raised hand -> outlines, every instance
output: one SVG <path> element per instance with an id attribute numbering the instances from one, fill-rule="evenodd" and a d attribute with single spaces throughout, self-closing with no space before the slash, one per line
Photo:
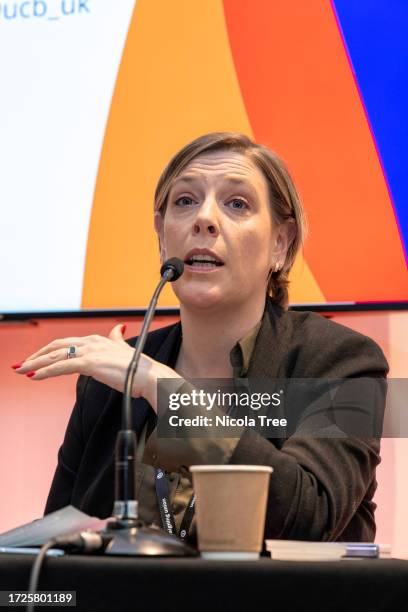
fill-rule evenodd
<path id="1" fill-rule="evenodd" d="M 95 335 L 57 339 L 32 354 L 23 362 L 12 366 L 18 374 L 25 374 L 33 380 L 41 380 L 52 377 L 76 373 L 89 376 L 123 393 L 126 372 L 134 353 L 134 349 L 125 342 L 123 335 L 123 325 L 118 324 L 111 331 L 108 337 Z M 156 398 L 155 390 L 157 378 L 180 378 L 172 369 L 158 362 L 144 354 L 141 354 L 137 373 L 135 377 L 132 392 L 132 397 L 142 396 L 149 400 L 155 410 Z M 68 357 L 69 350 L 73 356 Z"/>

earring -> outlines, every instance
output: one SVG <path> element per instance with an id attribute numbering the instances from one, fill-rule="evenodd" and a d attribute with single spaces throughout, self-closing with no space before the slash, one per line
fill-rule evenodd
<path id="1" fill-rule="evenodd" d="M 276 263 L 274 269 L 274 271 L 275 273 L 279 271 L 280 269 L 280 265 L 279 261 L 277 262 Z"/>

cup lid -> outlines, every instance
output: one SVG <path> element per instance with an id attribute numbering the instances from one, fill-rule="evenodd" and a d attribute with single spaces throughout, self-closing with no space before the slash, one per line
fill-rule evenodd
<path id="1" fill-rule="evenodd" d="M 192 472 L 265 472 L 272 473 L 274 469 L 270 466 L 252 465 L 226 464 L 224 465 L 193 465 L 188 469 Z"/>

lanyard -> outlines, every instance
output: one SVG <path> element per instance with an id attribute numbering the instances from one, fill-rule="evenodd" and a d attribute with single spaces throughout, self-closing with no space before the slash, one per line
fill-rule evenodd
<path id="1" fill-rule="evenodd" d="M 168 479 L 164 470 L 160 469 L 156 469 L 155 484 L 156 492 L 163 528 L 170 534 L 177 535 L 176 525 L 173 512 L 171 506 Z M 179 537 L 184 540 L 188 534 L 194 515 L 195 501 L 195 495 L 193 494 L 190 499 L 183 517 L 180 527 Z"/>
<path id="2" fill-rule="evenodd" d="M 164 470 L 155 469 L 155 482 L 156 494 L 160 512 L 162 524 L 163 528 L 170 534 L 177 535 L 177 531 L 173 511 L 172 513 L 168 481 L 167 476 Z M 195 502 L 195 495 L 193 494 L 189 501 L 181 523 L 179 537 L 184 540 L 188 534 L 194 516 Z M 141 463 L 145 445 L 147 429 L 148 424 L 146 422 L 140 437 L 137 452 L 136 460 Z"/>

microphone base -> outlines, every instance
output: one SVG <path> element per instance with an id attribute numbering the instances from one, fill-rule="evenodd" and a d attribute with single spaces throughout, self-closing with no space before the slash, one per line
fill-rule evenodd
<path id="1" fill-rule="evenodd" d="M 105 549 L 105 555 L 146 556 L 177 557 L 191 557 L 199 555 L 196 551 L 176 536 L 167 533 L 159 528 L 147 527 L 139 519 L 117 519 L 108 523 L 102 535 L 110 540 Z"/>

